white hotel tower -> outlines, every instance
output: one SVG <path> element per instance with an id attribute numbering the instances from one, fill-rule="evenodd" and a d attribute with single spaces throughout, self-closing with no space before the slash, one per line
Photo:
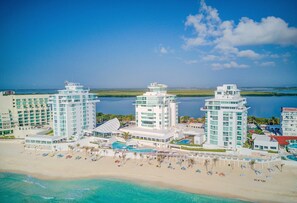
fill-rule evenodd
<path id="1" fill-rule="evenodd" d="M 240 91 L 235 84 L 225 84 L 222 86 L 218 86 L 215 92 L 215 97 L 205 101 L 205 106 L 200 110 L 205 111 L 206 122 L 205 120 L 205 131 L 206 141 L 205 146 L 221 148 L 235 149 L 242 146 L 246 139 L 247 129 L 247 114 L 246 99 L 240 96 Z"/>
<path id="2" fill-rule="evenodd" d="M 140 96 L 137 96 L 135 105 L 136 111 L 136 123 L 138 127 L 142 128 L 153 129 L 164 130 L 176 125 L 178 122 L 178 105 L 176 101 L 176 96 L 174 95 L 167 94 L 167 86 L 163 84 L 151 83 L 148 87 L 149 91 Z"/>
<path id="3" fill-rule="evenodd" d="M 75 83 L 65 82 L 65 90 L 58 90 L 58 94 L 51 96 L 50 101 L 51 106 L 52 104 L 53 118 L 53 122 L 54 136 L 60 136 L 65 137 L 68 139 L 79 139 L 83 134 L 85 130 L 93 130 L 96 126 L 96 102 L 100 102 L 94 94 L 89 93 L 89 89 L 85 89 L 81 84 Z"/>

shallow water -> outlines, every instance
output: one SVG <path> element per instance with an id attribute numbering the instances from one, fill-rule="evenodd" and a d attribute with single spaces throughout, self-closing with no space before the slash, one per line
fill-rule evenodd
<path id="1" fill-rule="evenodd" d="M 174 190 L 140 185 L 124 181 L 113 179 L 94 179 L 72 180 L 42 180 L 34 178 L 30 176 L 10 173 L 0 173 L 0 199 L 2 203 L 27 202 L 91 202 L 110 203 L 114 202 L 129 203 L 139 202 L 144 203 L 154 202 L 171 203 L 186 202 L 212 203 L 216 202 L 223 203 L 227 203 L 244 202 L 236 199 L 228 199 L 219 197 L 200 195 L 182 192 Z"/>

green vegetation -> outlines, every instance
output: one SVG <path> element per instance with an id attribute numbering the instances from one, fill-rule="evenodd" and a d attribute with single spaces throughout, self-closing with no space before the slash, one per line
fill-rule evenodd
<path id="1" fill-rule="evenodd" d="M 278 118 L 273 117 L 269 118 L 258 118 L 254 116 L 248 116 L 248 123 L 257 123 L 259 125 L 263 125 L 261 124 L 268 125 L 276 125 L 280 124 L 280 119 Z"/>
<path id="2" fill-rule="evenodd" d="M 130 121 L 131 121 L 135 120 L 135 116 L 131 114 L 127 115 L 123 115 L 111 114 L 104 114 L 100 112 L 96 114 L 96 119 L 98 123 L 99 121 L 99 123 L 107 121 L 114 118 L 118 118 L 118 119 L 122 125 Z"/>
<path id="3" fill-rule="evenodd" d="M 7 136 L 0 136 L 0 139 L 15 139 L 15 136 L 11 135 Z"/>
<path id="4" fill-rule="evenodd" d="M 266 152 L 271 153 L 278 153 L 278 151 L 269 150 Z"/>
<path id="5" fill-rule="evenodd" d="M 48 135 L 53 135 L 53 129 L 49 131 L 45 134 Z"/>
<path id="6" fill-rule="evenodd" d="M 204 116 L 201 118 L 195 118 L 188 116 L 180 116 L 179 118 L 179 122 L 182 123 L 190 123 L 188 122 L 193 123 L 205 123 L 205 116 Z"/>
<path id="7" fill-rule="evenodd" d="M 255 132 L 253 133 L 260 135 L 264 135 L 264 133 L 261 129 L 257 129 L 253 131 Z"/>
<path id="8" fill-rule="evenodd" d="M 134 97 L 142 94 L 147 91 L 145 90 L 147 89 L 120 89 L 102 90 L 94 89 L 90 91 L 96 94 L 101 97 Z M 214 94 L 214 89 L 169 89 L 167 93 L 172 94 L 179 96 L 177 97 L 200 97 L 213 96 Z M 297 94 L 295 93 L 280 93 L 272 92 L 266 91 L 268 92 L 260 91 L 243 91 L 242 90 L 241 95 L 246 96 L 297 96 Z"/>
<path id="9" fill-rule="evenodd" d="M 212 152 L 226 152 L 226 150 L 224 149 L 211 149 L 197 148 L 193 148 L 182 146 L 181 145 L 181 149 L 185 150 L 196 151 Z"/>
<path id="10" fill-rule="evenodd" d="M 187 146 L 200 147 L 202 147 L 202 145 L 194 144 L 182 144 L 180 145 Z"/>
<path id="11" fill-rule="evenodd" d="M 250 133 L 247 134 L 247 139 L 243 145 L 244 148 L 249 148 L 250 150 L 253 146 L 254 139 L 253 141 L 252 137 L 252 134 Z"/>
<path id="12" fill-rule="evenodd" d="M 131 138 L 131 134 L 128 132 L 123 132 L 123 134 L 122 135 L 125 140 L 127 140 Z"/>

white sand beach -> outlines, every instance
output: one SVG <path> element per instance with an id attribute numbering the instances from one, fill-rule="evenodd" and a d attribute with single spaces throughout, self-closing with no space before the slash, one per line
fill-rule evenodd
<path id="1" fill-rule="evenodd" d="M 85 152 L 60 152 L 65 156 L 60 158 L 56 156 L 50 157 L 51 156 L 42 157 L 43 151 L 25 150 L 20 141 L 0 141 L 0 171 L 5 172 L 13 172 L 31 175 L 38 178 L 45 179 L 66 179 L 89 178 L 117 178 L 131 181 L 143 184 L 176 189 L 199 194 L 203 194 L 234 198 L 258 202 L 297 202 L 297 166 L 293 166 L 285 165 L 282 171 L 275 169 L 270 173 L 265 166 L 263 169 L 256 165 L 262 172 L 261 176 L 256 174 L 250 167 L 243 168 L 235 166 L 232 170 L 232 168 L 219 162 L 208 166 L 212 168 L 213 175 L 207 175 L 206 169 L 202 161 L 197 161 L 193 166 L 188 168 L 188 162 L 177 164 L 176 158 L 165 159 L 160 168 L 156 166 L 158 160 L 135 159 L 129 159 L 126 161 L 121 161 L 121 167 L 116 161 L 120 158 L 108 157 L 102 157 L 96 161 L 92 161 Z M 74 158 L 79 155 L 83 158 L 77 160 Z M 69 154 L 73 158 L 66 159 L 65 157 Z M 197 172 L 198 168 L 202 173 Z M 180 169 L 185 166 L 185 170 Z M 169 164 L 172 167 L 168 168 Z M 225 174 L 220 176 L 221 173 Z"/>

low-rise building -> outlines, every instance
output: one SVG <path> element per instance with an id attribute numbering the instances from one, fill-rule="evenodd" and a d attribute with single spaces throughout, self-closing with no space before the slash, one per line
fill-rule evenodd
<path id="1" fill-rule="evenodd" d="M 279 147 L 278 141 L 276 140 L 272 137 L 265 135 L 254 134 L 253 133 L 252 138 L 254 141 L 254 146 L 253 146 L 255 150 L 274 151 L 278 151 Z"/>

